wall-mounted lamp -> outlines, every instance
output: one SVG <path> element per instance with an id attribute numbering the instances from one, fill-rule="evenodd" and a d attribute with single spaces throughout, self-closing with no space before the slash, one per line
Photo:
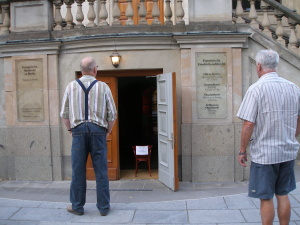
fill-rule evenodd
<path id="1" fill-rule="evenodd" d="M 111 56 L 112 65 L 117 68 L 119 66 L 121 57 L 117 51 L 116 50 L 111 54 L 110 58 Z"/>

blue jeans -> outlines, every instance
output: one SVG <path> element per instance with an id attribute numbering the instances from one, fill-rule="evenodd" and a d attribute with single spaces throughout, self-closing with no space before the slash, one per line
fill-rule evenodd
<path id="1" fill-rule="evenodd" d="M 86 164 L 89 152 L 91 154 L 94 170 L 96 177 L 97 209 L 101 212 L 110 207 L 110 203 L 109 184 L 108 177 L 107 160 L 106 129 L 95 124 L 89 122 L 85 122 L 72 129 L 72 137 L 73 135 L 72 144 L 71 156 L 72 162 L 72 179 L 70 189 L 70 201 L 71 201 L 73 210 L 80 212 L 84 211 L 83 207 L 86 201 Z"/>

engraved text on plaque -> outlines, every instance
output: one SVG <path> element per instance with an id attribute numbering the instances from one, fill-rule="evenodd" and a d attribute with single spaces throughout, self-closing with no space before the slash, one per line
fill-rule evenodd
<path id="1" fill-rule="evenodd" d="M 227 118 L 227 66 L 226 53 L 201 53 L 197 52 L 195 56 L 196 68 L 197 92 L 196 90 L 197 98 L 197 115 L 198 119 L 213 118 Z"/>
<path id="2" fill-rule="evenodd" d="M 16 63 L 17 90 L 17 100 L 18 116 L 18 120 L 24 122 L 33 122 L 44 121 L 44 105 L 43 82 L 43 59 L 25 59 L 23 60 L 17 60 Z"/>

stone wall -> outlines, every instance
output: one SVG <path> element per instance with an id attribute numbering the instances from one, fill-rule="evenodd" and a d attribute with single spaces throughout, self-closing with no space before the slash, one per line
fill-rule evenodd
<path id="1" fill-rule="evenodd" d="M 242 68 L 241 49 L 237 49 L 229 48 L 193 48 L 190 50 L 182 50 L 182 91 L 183 105 L 182 109 L 183 113 L 182 130 L 182 167 L 183 181 L 203 182 L 220 181 L 235 181 L 237 175 L 241 181 L 242 173 L 241 168 L 237 167 L 235 159 L 238 151 L 239 136 L 240 130 L 239 121 L 234 117 L 242 98 L 241 88 L 242 78 L 241 74 Z M 214 66 L 207 74 L 203 69 L 198 67 L 199 63 L 196 58 L 198 54 L 203 54 L 205 58 L 208 52 L 209 59 L 205 61 L 213 61 L 213 64 L 223 63 L 226 68 L 220 68 L 223 66 Z M 217 109 L 209 109 L 210 105 L 215 105 Z M 200 110 L 198 105 L 207 105 Z M 207 76 L 205 79 L 201 78 Z"/>
<path id="2" fill-rule="evenodd" d="M 10 152 L 8 147 L 7 146 L 7 139 L 6 118 L 5 97 L 5 87 L 4 74 L 4 70 L 1 70 L 0 73 L 0 179 L 3 178 L 8 179 L 6 178 L 13 179 L 15 178 L 14 167 L 14 163 L 13 156 Z M 4 58 L 0 59 L 0 68 L 4 68 Z"/>
<path id="3" fill-rule="evenodd" d="M 177 93 L 178 119 L 179 123 L 178 128 L 180 132 L 181 110 L 181 90 L 180 86 L 181 82 L 180 69 L 180 50 L 175 48 L 173 49 L 167 49 L 161 45 L 160 49 L 146 49 L 150 46 L 145 45 L 140 47 L 142 49 L 136 50 L 130 50 L 126 49 L 122 50 L 118 50 L 118 52 L 121 56 L 121 62 L 117 70 L 115 70 L 110 61 L 110 57 L 111 51 L 97 51 L 77 52 L 78 49 L 69 54 L 62 54 L 59 58 L 59 70 L 60 98 L 61 101 L 66 87 L 68 83 L 76 78 L 75 73 L 76 71 L 80 71 L 79 65 L 81 59 L 87 56 L 91 56 L 94 57 L 98 65 L 98 71 L 107 70 L 114 70 L 117 74 L 119 70 L 132 70 L 163 69 L 163 73 L 176 72 L 177 89 Z M 71 141 L 72 139 L 70 135 L 62 125 L 61 130 L 62 149 L 63 157 L 63 179 L 70 179 L 71 175 Z M 88 42 L 81 42 L 81 48 L 90 47 Z M 179 158 L 181 158 L 181 143 L 179 140 Z M 149 43 L 150 39 L 145 39 L 140 41 Z M 65 43 L 65 48 L 69 48 L 68 43 Z M 146 50 L 148 54 L 144 54 Z"/>
<path id="4" fill-rule="evenodd" d="M 2 96 L 5 96 L 5 122 L 6 143 L 4 149 L 8 152 L 0 160 L 7 158 L 4 164 L 9 171 L 2 177 L 7 178 L 21 180 L 61 180 L 61 159 L 60 122 L 58 113 L 59 105 L 59 96 L 57 66 L 57 55 L 37 55 L 27 55 L 9 57 L 4 59 L 4 68 L 2 77 L 5 85 L 5 91 Z"/>

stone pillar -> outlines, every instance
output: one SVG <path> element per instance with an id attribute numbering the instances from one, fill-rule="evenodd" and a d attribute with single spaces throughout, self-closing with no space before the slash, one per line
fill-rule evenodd
<path id="1" fill-rule="evenodd" d="M 28 55 L 8 57 L 4 58 L 5 100 L 7 134 L 6 135 L 6 145 L 4 146 L 10 154 L 8 159 L 12 158 L 15 164 L 10 167 L 14 174 L 15 180 L 44 180 L 48 181 L 55 180 L 62 180 L 60 130 L 59 104 L 58 63 L 58 56 L 56 55 Z"/>
<path id="2" fill-rule="evenodd" d="M 204 1 L 194 0 L 190 0 L 189 3 L 190 18 L 190 22 L 207 21 L 232 22 L 232 0 L 214 0 Z"/>
<path id="3" fill-rule="evenodd" d="M 11 32 L 15 32 L 32 31 L 52 30 L 53 26 L 53 2 L 46 0 L 41 0 L 29 1 L 31 0 L 24 1 L 18 0 L 20 1 L 14 1 L 10 3 L 11 10 L 11 29 L 10 27 Z"/>

